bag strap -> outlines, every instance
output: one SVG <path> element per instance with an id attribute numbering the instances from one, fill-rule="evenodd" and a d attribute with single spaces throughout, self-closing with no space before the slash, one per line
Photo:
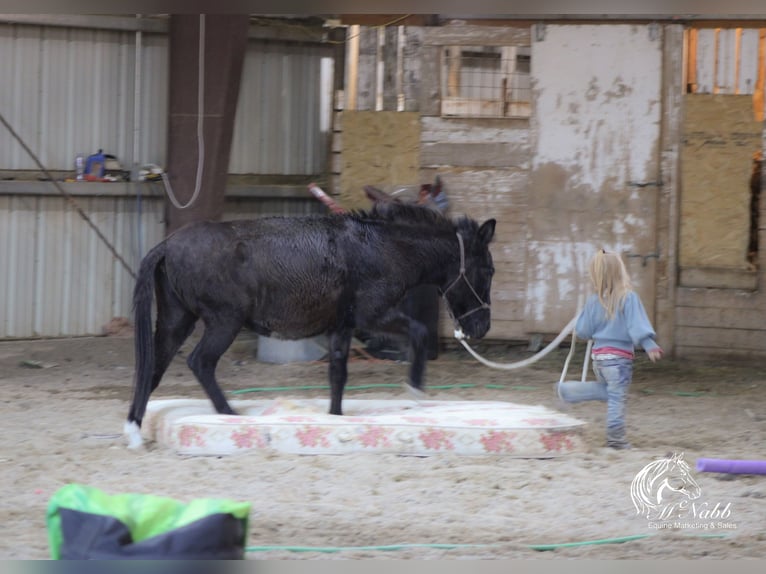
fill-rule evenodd
<path id="1" fill-rule="evenodd" d="M 576 343 L 576 336 L 574 332 L 572 334 L 572 339 L 569 352 L 566 358 L 559 382 L 564 382 L 571 359 L 574 354 Z M 581 378 L 582 382 L 586 382 L 590 356 L 593 342 L 590 338 L 587 343 Z"/>

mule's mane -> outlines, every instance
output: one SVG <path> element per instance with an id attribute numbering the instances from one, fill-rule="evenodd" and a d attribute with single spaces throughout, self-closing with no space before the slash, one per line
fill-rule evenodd
<path id="1" fill-rule="evenodd" d="M 453 221 L 437 210 L 419 205 L 394 202 L 379 202 L 374 204 L 371 210 L 359 210 L 351 212 L 350 216 L 362 222 L 386 222 L 415 225 L 421 225 L 451 231 L 474 231 L 478 228 L 478 224 L 469 218 L 464 216 Z"/>

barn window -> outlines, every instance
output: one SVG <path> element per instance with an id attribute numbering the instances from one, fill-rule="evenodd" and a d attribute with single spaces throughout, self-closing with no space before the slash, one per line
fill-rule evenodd
<path id="1" fill-rule="evenodd" d="M 531 96 L 530 79 L 530 48 L 526 46 L 446 46 L 443 51 L 441 116 L 498 118 L 507 117 L 529 117 Z"/>

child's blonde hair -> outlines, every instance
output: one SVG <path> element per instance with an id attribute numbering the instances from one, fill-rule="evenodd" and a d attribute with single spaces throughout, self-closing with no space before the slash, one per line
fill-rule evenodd
<path id="1" fill-rule="evenodd" d="M 590 263 L 589 269 L 591 281 L 597 295 L 609 319 L 613 318 L 618 309 L 622 307 L 626 295 L 632 291 L 632 284 L 626 268 L 622 259 L 619 254 L 606 251 L 602 249 L 595 254 Z"/>

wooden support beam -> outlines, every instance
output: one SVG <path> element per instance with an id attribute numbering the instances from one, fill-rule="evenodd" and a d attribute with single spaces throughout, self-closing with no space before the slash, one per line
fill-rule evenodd
<path id="1" fill-rule="evenodd" d="M 167 234 L 190 222 L 206 219 L 218 219 L 222 216 L 229 163 L 231 143 L 242 69 L 247 42 L 249 19 L 247 15 L 216 15 L 180 14 L 170 16 L 169 59 L 169 109 L 167 153 L 167 171 L 172 193 L 180 205 L 186 205 L 194 198 L 197 184 L 199 161 L 203 165 L 196 199 L 186 209 L 180 209 L 172 203 L 167 203 Z M 198 87 L 201 80 L 203 87 L 202 139 L 204 146 L 201 158 L 198 133 L 199 99 Z M 200 40 L 203 44 L 203 54 L 200 62 Z"/>

